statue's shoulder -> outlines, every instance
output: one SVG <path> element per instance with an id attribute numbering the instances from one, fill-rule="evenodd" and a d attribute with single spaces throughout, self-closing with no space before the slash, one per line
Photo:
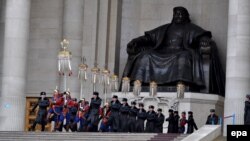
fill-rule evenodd
<path id="1" fill-rule="evenodd" d="M 188 28 L 200 30 L 205 30 L 203 28 L 196 24 L 189 22 L 191 23 L 187 23 L 188 27 Z"/>
<path id="2" fill-rule="evenodd" d="M 190 32 L 194 32 L 198 34 L 203 34 L 209 36 L 211 39 L 212 35 L 211 31 L 206 30 L 199 26 L 193 23 L 188 23 L 186 27 L 186 30 L 187 28 Z"/>
<path id="3" fill-rule="evenodd" d="M 161 31 L 165 31 L 168 27 L 170 24 L 170 23 L 166 24 L 165 24 L 150 30 L 145 32 L 145 34 L 152 33 L 160 32 Z"/>

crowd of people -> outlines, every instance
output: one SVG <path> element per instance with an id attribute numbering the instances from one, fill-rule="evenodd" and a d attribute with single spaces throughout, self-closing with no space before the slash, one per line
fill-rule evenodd
<path id="1" fill-rule="evenodd" d="M 178 111 L 174 111 L 171 109 L 169 109 L 169 115 L 166 119 L 162 112 L 162 108 L 158 108 L 156 112 L 153 105 L 148 106 L 148 112 L 144 108 L 144 103 L 138 103 L 138 108 L 136 102 L 132 101 L 129 106 L 127 98 L 123 98 L 121 102 L 119 101 L 118 96 L 114 95 L 113 96 L 111 101 L 107 103 L 106 102 L 102 108 L 102 100 L 99 96 L 99 92 L 93 92 L 93 96 L 90 102 L 85 99 L 84 98 L 78 101 L 70 96 L 70 92 L 67 91 L 61 94 L 58 90 L 55 90 L 52 99 L 47 98 L 45 92 L 40 93 L 41 96 L 32 111 L 33 111 L 39 106 L 39 110 L 37 114 L 37 117 L 31 128 L 34 131 L 37 124 L 41 124 L 42 128 L 41 129 L 43 132 L 45 129 L 45 125 L 49 122 L 54 122 L 55 124 L 52 131 L 63 131 L 64 128 L 66 131 L 79 132 L 131 132 L 131 133 L 135 132 L 162 133 L 163 131 L 163 125 L 164 121 L 169 122 L 168 127 L 168 133 L 184 133 L 186 130 L 186 133 L 192 133 L 194 129 L 198 129 L 194 120 L 192 111 L 188 111 L 188 117 L 186 117 L 186 112 L 182 112 L 180 118 Z M 209 116 L 206 124 L 218 124 L 218 116 L 214 115 L 215 110 L 211 110 L 211 115 Z M 144 124 L 146 121 L 146 125 Z"/>

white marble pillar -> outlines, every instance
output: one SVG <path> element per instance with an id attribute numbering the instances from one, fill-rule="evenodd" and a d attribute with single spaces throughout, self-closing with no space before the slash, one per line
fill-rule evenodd
<path id="1" fill-rule="evenodd" d="M 0 64 L 0 79 L 1 81 L 2 75 L 2 66 L 3 50 L 3 45 L 4 41 L 3 43 L 4 36 L 4 32 L 5 16 L 5 9 L 6 1 L 4 0 L 0 0 L 0 61 L 1 59 Z M 1 93 L 1 89 L 2 91 L 1 86 L 2 82 L 0 81 L 0 95 Z"/>
<path id="2" fill-rule="evenodd" d="M 26 72 L 26 63 L 27 51 L 29 36 L 29 28 L 30 6 L 30 0 L 7 0 L 6 3 L 5 26 L 4 35 L 3 68 L 2 81 L 2 92 L 0 96 L 0 131 L 24 131 L 25 111 L 25 94 Z"/>
<path id="3" fill-rule="evenodd" d="M 99 20 L 97 20 L 98 18 L 98 12 L 99 14 L 98 5 L 99 4 L 98 0 L 85 0 L 84 3 L 84 11 L 83 28 L 83 32 L 82 45 L 83 43 L 82 52 L 83 56 L 85 56 L 87 60 L 86 61 L 89 67 L 89 71 L 87 72 L 90 72 L 90 69 L 94 67 L 95 58 L 96 46 L 98 46 L 96 40 L 97 42 L 98 38 L 97 32 L 98 34 L 97 27 L 98 26 L 97 24 Z M 88 100 L 92 97 L 93 89 L 90 76 L 89 74 L 89 79 L 84 85 L 84 97 Z"/>
<path id="4" fill-rule="evenodd" d="M 228 34 L 227 49 L 227 57 L 226 80 L 226 88 L 225 103 L 224 116 L 228 116 L 236 113 L 236 119 L 235 124 L 243 124 L 244 116 L 244 103 L 246 94 L 250 94 L 250 8 L 249 10 L 250 4 L 250 0 L 229 0 Z M 224 126 L 224 135 L 226 135 L 227 124 L 232 124 L 232 119 L 226 119 Z"/>
<path id="5" fill-rule="evenodd" d="M 67 78 L 67 86 L 70 90 L 71 92 L 71 96 L 79 99 L 80 95 L 80 83 L 77 76 L 78 76 L 78 65 L 79 65 L 81 61 L 82 51 L 82 45 L 83 31 L 82 33 L 83 25 L 83 8 L 84 0 L 64 0 L 64 4 L 63 31 L 63 38 L 68 39 L 70 43 L 69 48 L 69 49 L 72 53 L 72 67 L 73 75 Z M 63 81 L 62 78 L 61 81 Z"/>

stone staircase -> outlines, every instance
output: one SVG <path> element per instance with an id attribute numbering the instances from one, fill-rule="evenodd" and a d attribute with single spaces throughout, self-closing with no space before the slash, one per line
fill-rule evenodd
<path id="1" fill-rule="evenodd" d="M 96 132 L 98 133 L 88 132 L 73 133 L 59 132 L 28 132 L 8 131 L 0 131 L 0 141 L 60 141 L 90 141 L 180 141 L 177 139 L 181 139 L 184 135 L 176 134 L 165 134 L 145 133 L 102 133 Z"/>

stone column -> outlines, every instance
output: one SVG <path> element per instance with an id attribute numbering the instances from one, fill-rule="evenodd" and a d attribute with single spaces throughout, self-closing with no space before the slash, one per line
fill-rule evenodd
<path id="1" fill-rule="evenodd" d="M 83 43 L 82 52 L 83 56 L 85 56 L 87 60 L 86 61 L 89 67 L 89 71 L 90 73 L 90 69 L 94 67 L 95 58 L 96 46 L 98 46 L 96 41 L 98 40 L 97 33 L 98 33 L 97 28 L 98 25 L 97 24 L 99 20 L 97 20 L 99 11 L 98 8 L 99 7 L 98 4 L 100 4 L 99 0 L 85 0 L 84 3 L 84 11 L 83 28 L 83 32 L 82 45 Z M 90 74 L 88 80 L 84 85 L 84 89 L 83 94 L 84 92 L 84 97 L 89 100 L 92 96 L 93 90 Z"/>
<path id="2" fill-rule="evenodd" d="M 30 6 L 30 0 L 7 0 L 6 3 L 5 26 L 4 35 L 4 45 L 2 81 L 2 92 L 0 96 L 0 131 L 24 131 L 25 111 L 25 94 L 26 72 L 26 61 L 28 44 L 29 36 L 29 28 Z"/>
<path id="3" fill-rule="evenodd" d="M 250 51 L 249 53 L 250 47 L 250 1 L 248 0 L 229 0 L 228 36 L 227 58 L 226 79 L 226 88 L 225 103 L 224 116 L 228 116 L 236 113 L 236 119 L 235 124 L 243 124 L 244 116 L 244 103 L 246 94 L 250 93 Z M 227 124 L 232 124 L 232 119 L 226 119 L 224 123 L 224 135 L 226 135 Z"/>
<path id="4" fill-rule="evenodd" d="M 2 63 L 3 57 L 3 44 L 4 46 L 3 42 L 4 43 L 3 39 L 4 41 L 4 29 L 5 25 L 4 27 L 5 21 L 5 9 L 6 1 L 4 0 L 0 0 L 0 79 L 1 81 L 2 75 L 2 65 L 3 61 Z M 2 91 L 1 86 L 2 82 L 0 81 L 0 96 L 1 94 L 1 89 Z"/>
<path id="5" fill-rule="evenodd" d="M 84 0 L 64 0 L 64 8 L 63 27 L 63 38 L 68 39 L 70 43 L 69 48 L 69 49 L 72 53 L 72 67 L 73 75 L 69 78 L 68 79 L 67 87 L 69 88 L 71 92 L 71 96 L 79 99 L 80 93 L 80 83 L 77 76 L 78 76 L 78 65 L 79 65 L 81 61 L 82 51 L 82 45 L 83 31 L 82 33 L 83 25 L 83 8 Z"/>

